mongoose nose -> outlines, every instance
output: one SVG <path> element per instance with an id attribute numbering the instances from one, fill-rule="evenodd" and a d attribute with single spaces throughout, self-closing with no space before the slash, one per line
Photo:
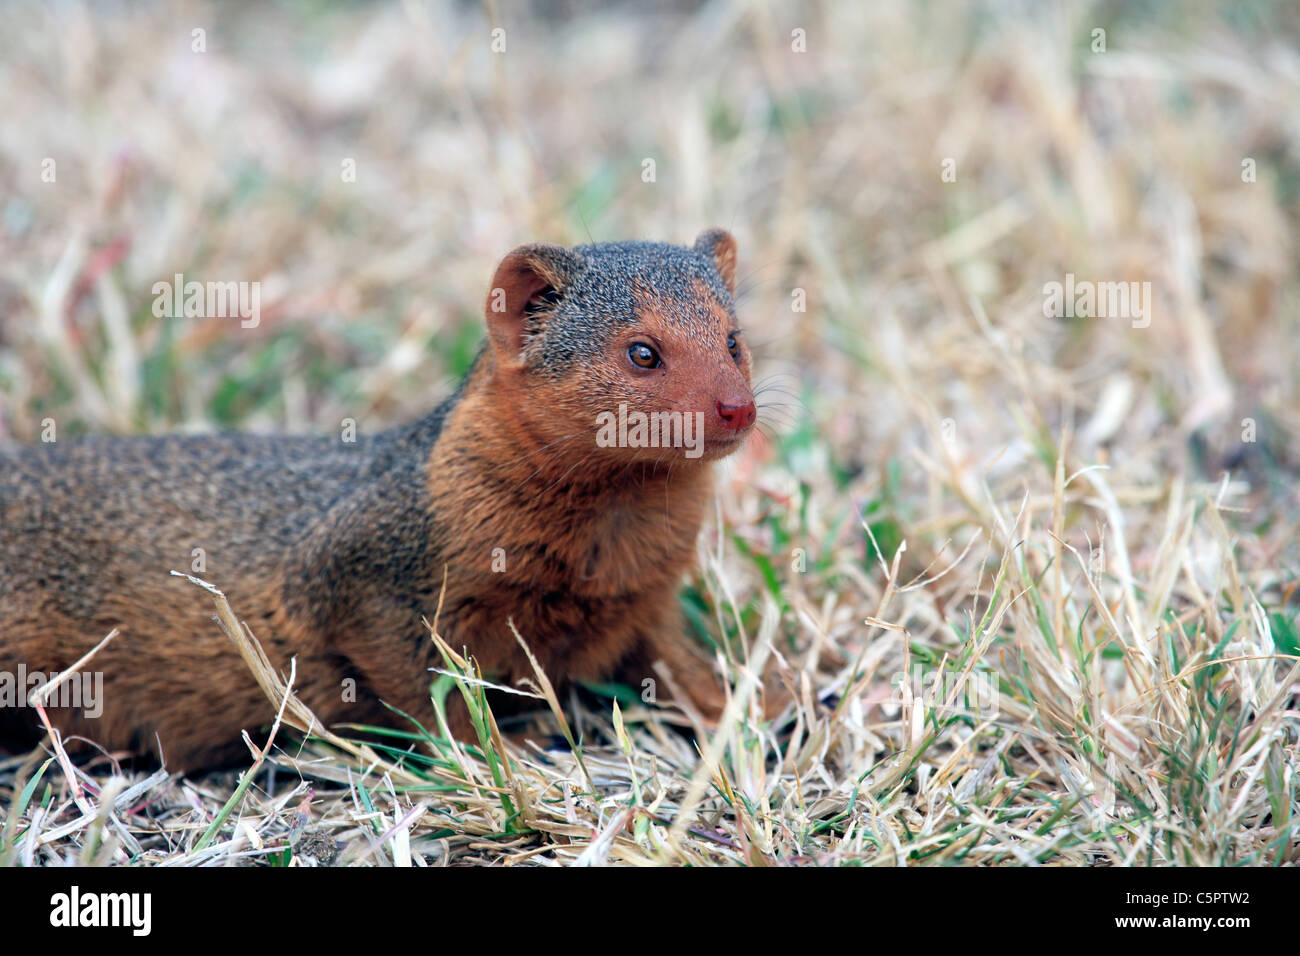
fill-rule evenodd
<path id="1" fill-rule="evenodd" d="M 756 407 L 752 400 L 737 404 L 729 404 L 719 399 L 717 403 L 717 412 L 722 425 L 725 428 L 739 431 L 749 427 L 753 424 L 756 418 Z"/>

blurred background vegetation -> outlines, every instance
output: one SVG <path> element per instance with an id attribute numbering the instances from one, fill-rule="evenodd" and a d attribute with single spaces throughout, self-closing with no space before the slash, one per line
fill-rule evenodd
<path id="1" fill-rule="evenodd" d="M 1179 459 L 1193 435 L 1217 455 L 1240 458 L 1240 418 L 1256 415 L 1264 451 L 1285 456 L 1297 409 L 1296 230 L 1300 196 L 1298 11 L 1294 4 L 1026 3 L 608 5 L 425 3 L 334 5 L 287 4 L 15 4 L 0 47 L 0 180 L 0 436 L 32 441 L 47 414 L 69 430 L 154 431 L 176 427 L 331 428 L 338 417 L 391 421 L 424 410 L 464 371 L 481 333 L 481 300 L 496 260 L 513 245 L 536 238 L 570 243 L 630 237 L 686 242 L 707 225 L 730 227 L 741 239 L 745 316 L 771 371 L 793 376 L 801 400 L 850 472 L 922 438 L 895 387 L 936 421 L 951 417 L 964 444 L 994 449 L 1023 436 L 1016 415 L 1083 423 L 1108 395 L 1124 413 L 1111 434 L 1155 443 L 1143 460 Z M 1070 270 L 1082 278 L 1152 280 L 1158 301 L 1152 327 L 1041 317 L 1041 286 Z M 261 281 L 264 321 L 242 330 L 227 319 L 156 320 L 150 287 L 180 271 L 187 279 Z M 984 347 L 971 302 L 1041 380 L 1016 381 Z M 1241 161 L 1255 159 L 1258 182 L 1242 183 Z M 807 312 L 791 312 L 792 289 L 806 290 Z M 941 181 L 943 160 L 955 161 L 956 182 Z M 45 160 L 55 160 L 56 182 L 42 181 Z M 1094 29 L 1105 30 L 1105 52 L 1094 52 Z"/>

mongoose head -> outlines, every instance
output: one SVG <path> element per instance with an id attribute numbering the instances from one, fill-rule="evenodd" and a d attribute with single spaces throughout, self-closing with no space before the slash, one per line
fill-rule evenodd
<path id="1" fill-rule="evenodd" d="M 736 451 L 754 425 L 757 416 L 751 384 L 751 355 L 735 316 L 736 241 L 728 232 L 713 229 L 700 235 L 692 248 L 642 241 L 605 243 L 569 248 L 547 244 L 525 245 L 510 252 L 498 267 L 485 309 L 498 394 L 519 396 L 508 414 L 537 439 L 578 450 L 574 438 L 591 448 L 595 456 L 630 461 L 712 460 Z"/>

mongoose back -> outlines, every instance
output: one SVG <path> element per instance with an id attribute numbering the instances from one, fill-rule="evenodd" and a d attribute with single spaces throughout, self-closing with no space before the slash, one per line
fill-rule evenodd
<path id="1" fill-rule="evenodd" d="M 445 578 L 438 630 L 453 648 L 468 648 L 486 677 L 507 685 L 533 673 L 508 624 L 511 618 L 554 683 L 622 678 L 638 687 L 659 662 L 703 711 L 716 714 L 720 688 L 682 630 L 676 596 L 711 497 L 710 462 L 735 451 L 755 423 L 750 357 L 733 310 L 737 246 L 729 233 L 713 229 L 689 248 L 639 241 L 580 246 L 526 245 L 508 253 L 497 269 L 486 302 L 487 341 L 457 392 L 419 421 L 348 442 L 332 437 L 282 437 L 235 434 L 85 439 L 0 449 L 0 674 L 63 672 L 116 626 L 121 632 L 87 667 L 103 676 L 101 715 L 68 706 L 48 711 L 63 735 L 87 738 L 111 749 L 162 757 L 171 768 L 191 769 L 239 757 L 241 733 L 270 723 L 271 706 L 214 620 L 209 596 L 170 571 L 189 570 L 196 549 L 203 549 L 206 571 L 284 674 L 297 656 L 297 694 L 325 722 L 395 723 L 384 701 L 435 729 L 429 669 L 443 664 L 422 619 L 433 620 Z M 0 743 L 29 745 L 39 730 L 34 712 L 8 699 L 0 710 Z M 448 711 L 453 733 L 469 736 L 463 704 Z"/>

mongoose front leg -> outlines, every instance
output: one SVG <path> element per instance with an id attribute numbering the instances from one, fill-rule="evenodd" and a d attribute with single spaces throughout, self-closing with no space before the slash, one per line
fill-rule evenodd
<path id="1" fill-rule="evenodd" d="M 678 630 L 665 630 L 660 635 L 646 639 L 624 668 L 624 679 L 634 686 L 646 687 L 642 682 L 647 677 L 656 681 L 655 688 L 667 682 L 666 693 L 657 695 L 672 702 L 684 697 L 709 726 L 715 726 L 721 718 L 729 697 L 714 662 L 705 657 L 692 640 Z M 787 689 L 765 678 L 757 691 L 764 719 L 776 719 L 794 698 Z"/>
<path id="2" fill-rule="evenodd" d="M 707 724 L 715 725 L 721 717 L 727 701 L 721 678 L 712 662 L 693 646 L 693 642 L 678 629 L 667 629 L 644 639 L 623 667 L 623 678 L 631 685 L 650 692 L 653 700 L 680 703 L 697 711 Z"/>

